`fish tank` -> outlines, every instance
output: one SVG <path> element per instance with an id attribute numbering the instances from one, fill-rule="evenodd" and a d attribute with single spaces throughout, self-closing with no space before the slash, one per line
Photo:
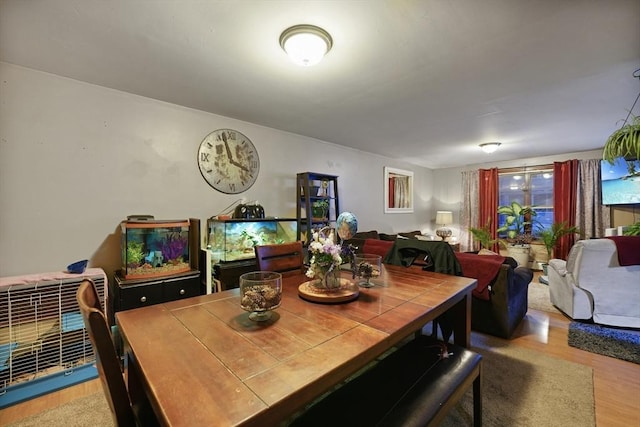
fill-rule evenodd
<path id="1" fill-rule="evenodd" d="M 207 223 L 208 241 L 207 247 L 211 253 L 212 263 L 236 261 L 255 258 L 254 246 L 259 245 L 288 243 L 297 241 L 297 218 L 266 218 L 264 219 L 231 219 L 225 220 L 209 219 Z"/>
<path id="2" fill-rule="evenodd" d="M 121 222 L 121 258 L 122 262 L 121 275 L 126 279 L 135 279 L 152 278 L 172 275 L 191 271 L 190 234 L 191 224 L 190 220 L 129 220 Z M 193 254 L 195 258 L 199 254 Z"/>

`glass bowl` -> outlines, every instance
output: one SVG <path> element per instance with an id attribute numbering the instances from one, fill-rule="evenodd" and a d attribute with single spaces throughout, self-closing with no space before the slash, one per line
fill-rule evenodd
<path id="1" fill-rule="evenodd" d="M 359 277 L 358 285 L 364 287 L 371 287 L 376 285 L 371 279 L 379 278 L 382 273 L 382 260 L 380 255 L 370 254 L 355 255 L 355 262 L 354 271 L 355 277 Z"/>
<path id="2" fill-rule="evenodd" d="M 240 275 L 239 282 L 241 301 L 241 308 L 249 312 L 249 319 L 256 321 L 265 321 L 271 318 L 271 311 L 280 306 L 282 291 L 282 276 L 280 273 L 268 271 L 255 271 Z"/>

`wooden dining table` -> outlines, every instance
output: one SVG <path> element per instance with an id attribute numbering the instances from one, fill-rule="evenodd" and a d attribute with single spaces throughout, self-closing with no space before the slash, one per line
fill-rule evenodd
<path id="1" fill-rule="evenodd" d="M 302 299 L 298 294 L 298 286 L 309 279 L 304 274 L 283 278 L 282 302 L 269 321 L 254 322 L 240 306 L 239 290 L 235 289 L 116 313 L 116 322 L 124 344 L 130 393 L 144 393 L 161 423 L 170 426 L 280 426 L 309 404 L 444 313 L 449 312 L 453 322 L 453 338 L 456 344 L 468 347 L 470 342 L 471 291 L 476 285 L 475 279 L 429 272 L 415 266 L 407 267 L 385 265 L 375 287 L 360 289 L 356 300 L 339 304 L 320 304 Z M 342 272 L 343 277 L 351 278 L 351 272 Z"/>

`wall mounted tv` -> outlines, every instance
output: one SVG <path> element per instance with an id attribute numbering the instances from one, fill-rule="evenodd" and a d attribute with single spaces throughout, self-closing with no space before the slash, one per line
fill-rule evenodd
<path id="1" fill-rule="evenodd" d="M 603 159 L 601 162 L 601 184 L 602 204 L 607 205 L 640 204 L 640 160 L 627 160 L 620 158 L 612 165 Z"/>

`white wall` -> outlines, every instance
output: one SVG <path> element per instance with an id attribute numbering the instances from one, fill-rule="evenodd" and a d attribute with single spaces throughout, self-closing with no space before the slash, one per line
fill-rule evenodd
<path id="1" fill-rule="evenodd" d="M 7 276 L 64 270 L 68 264 L 81 259 L 90 259 L 90 266 L 103 267 L 110 276 L 119 266 L 119 224 L 129 214 L 150 214 L 160 219 L 200 218 L 203 223 L 239 198 L 260 201 L 268 216 L 295 217 L 295 177 L 298 172 L 310 171 L 338 175 L 341 210 L 356 214 L 361 231 L 376 229 L 386 232 L 431 228 L 432 171 L 378 156 L 340 147 L 332 144 L 240 121 L 0 62 L 0 276 Z M 258 180 L 251 189 L 240 195 L 225 195 L 209 187 L 200 174 L 195 157 L 199 144 L 208 133 L 219 128 L 235 128 L 250 138 L 260 154 L 261 168 Z M 383 169 L 384 165 L 413 170 L 415 174 L 415 214 L 383 214 Z"/>

